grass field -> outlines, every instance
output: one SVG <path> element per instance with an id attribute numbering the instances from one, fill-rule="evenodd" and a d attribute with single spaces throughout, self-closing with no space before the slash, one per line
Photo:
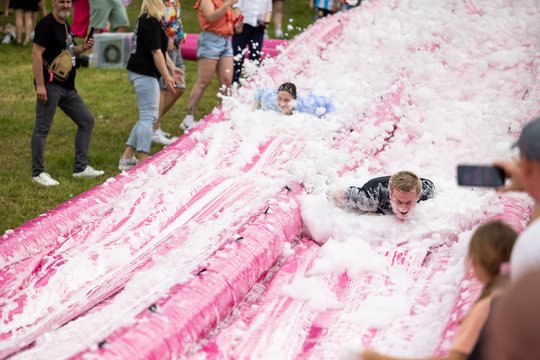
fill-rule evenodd
<path id="1" fill-rule="evenodd" d="M 136 99 L 124 69 L 102 69 L 90 68 L 78 69 L 76 87 L 94 115 L 96 119 L 89 156 L 90 164 L 96 168 L 106 170 L 106 175 L 97 179 L 76 179 L 72 178 L 75 124 L 59 110 L 55 117 L 53 125 L 47 140 L 45 158 L 47 171 L 60 182 L 60 186 L 46 188 L 31 182 L 30 141 L 35 119 L 35 95 L 31 65 L 31 47 L 0 45 L 0 63 L 2 70 L 0 74 L 0 180 L 0 235 L 7 229 L 12 229 L 104 181 L 109 177 L 118 174 L 117 164 L 130 130 L 138 117 Z M 313 21 L 313 14 L 307 7 L 307 0 L 286 0 L 285 5 L 283 23 L 291 29 L 286 37 L 292 38 Z M 188 94 L 195 80 L 196 62 L 186 61 L 186 92 L 162 121 L 163 130 L 179 136 L 178 124 L 183 119 Z M 199 31 L 197 16 L 193 8 L 194 0 L 183 1 L 183 19 L 186 32 L 191 33 Z M 210 112 L 217 103 L 218 84 L 214 81 L 199 104 L 198 118 Z M 127 8 L 133 26 L 140 8 L 141 0 L 134 0 L 132 5 Z M 159 151 L 162 147 L 153 145 L 152 153 Z M 12 16 L 7 21 L 13 22 Z M 270 35 L 273 29 L 271 24 Z"/>

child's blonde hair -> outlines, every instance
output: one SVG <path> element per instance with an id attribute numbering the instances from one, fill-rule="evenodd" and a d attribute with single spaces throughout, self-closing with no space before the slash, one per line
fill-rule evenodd
<path id="1" fill-rule="evenodd" d="M 164 5 L 162 0 L 143 0 L 141 7 L 140 15 L 139 16 L 146 13 L 151 17 L 153 17 L 159 20 L 163 19 L 164 13 Z"/>
<path id="2" fill-rule="evenodd" d="M 478 300 L 482 299 L 490 295 L 496 289 L 505 285 L 508 281 L 508 274 L 501 274 L 501 265 L 508 263 L 515 242 L 517 238 L 517 233 L 508 225 L 498 220 L 491 221 L 478 227 L 472 237 L 469 246 L 468 257 L 484 270 L 489 277 L 488 281 L 485 285 Z"/>

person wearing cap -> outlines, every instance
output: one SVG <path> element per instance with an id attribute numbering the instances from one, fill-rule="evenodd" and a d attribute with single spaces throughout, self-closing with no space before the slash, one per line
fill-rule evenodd
<path id="1" fill-rule="evenodd" d="M 378 177 L 371 180 L 366 183 L 361 187 L 351 186 L 346 190 L 338 189 L 329 193 L 329 197 L 336 206 L 359 211 L 363 213 L 373 213 L 382 215 L 395 214 L 400 220 L 406 220 L 411 214 L 418 202 L 427 200 L 433 198 L 435 194 L 435 187 L 432 181 L 428 179 L 420 178 L 415 174 L 408 171 L 400 171 L 391 176 Z"/>
<path id="2" fill-rule="evenodd" d="M 497 189 L 502 192 L 513 191 L 526 191 L 536 202 L 535 211 L 528 226 L 525 230 L 519 237 L 516 243 L 510 262 L 510 274 L 513 281 L 522 276 L 529 271 L 536 269 L 540 269 L 540 209 L 539 205 L 540 201 L 540 116 L 525 125 L 515 145 L 519 148 L 520 154 L 518 162 L 512 161 L 499 161 L 494 163 L 494 165 L 503 169 L 510 180 L 509 184 Z"/>
<path id="3" fill-rule="evenodd" d="M 260 108 L 264 110 L 273 110 L 287 115 L 291 115 L 295 112 L 307 113 L 321 117 L 336 110 L 332 103 L 328 98 L 310 93 L 303 97 L 298 97 L 295 84 L 287 82 L 280 85 L 277 91 L 272 89 L 262 88 L 257 91 L 254 108 Z"/>

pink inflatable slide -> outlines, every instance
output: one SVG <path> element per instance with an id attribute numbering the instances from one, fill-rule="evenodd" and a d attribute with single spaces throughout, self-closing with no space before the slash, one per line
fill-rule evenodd
<path id="1" fill-rule="evenodd" d="M 463 264 L 470 233 L 479 224 L 499 217 L 522 231 L 533 206 L 527 195 L 500 195 L 492 191 L 457 187 L 454 167 L 462 162 L 484 163 L 509 155 L 509 148 L 523 124 L 540 110 L 536 51 L 540 36 L 535 30 L 540 5 L 533 0 L 495 1 L 433 1 L 429 2 L 374 0 L 348 12 L 320 20 L 291 42 L 278 57 L 267 59 L 246 84 L 189 132 L 145 162 L 4 235 L 0 243 L 0 358 L 27 359 L 165 359 L 169 358 L 218 359 L 334 359 L 367 346 L 386 353 L 417 357 L 448 352 L 459 320 L 474 301 L 478 288 Z M 325 196 L 332 187 L 359 184 L 373 176 L 392 173 L 407 168 L 433 180 L 438 190 L 434 199 L 420 203 L 405 223 L 393 217 L 360 216 L 337 209 Z M 259 87 L 275 88 L 284 81 L 295 81 L 300 94 L 312 92 L 331 98 L 337 110 L 321 118 L 301 113 L 286 116 L 251 108 Z"/>
<path id="2" fill-rule="evenodd" d="M 199 34 L 194 34 L 190 33 L 185 37 L 185 42 L 181 44 L 180 49 L 183 59 L 188 60 L 197 60 L 197 45 Z M 265 39 L 263 43 L 262 54 L 262 59 L 266 58 L 273 57 L 277 56 L 286 45 L 286 41 L 281 39 Z M 249 53 L 250 52 L 246 53 L 246 58 Z"/>

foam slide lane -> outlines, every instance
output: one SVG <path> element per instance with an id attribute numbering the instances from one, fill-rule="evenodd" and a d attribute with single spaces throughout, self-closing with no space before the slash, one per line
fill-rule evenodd
<path id="1" fill-rule="evenodd" d="M 204 195 L 194 197 L 192 202 L 157 234 L 143 238 L 148 241 L 138 249 L 133 249 L 133 232 L 120 232 L 115 242 L 102 244 L 93 252 L 72 248 L 54 258 L 50 266 L 43 268 L 35 281 L 27 286 L 28 290 L 20 293 L 8 302 L 6 324 L 1 335 L 4 339 L 1 350 L 2 355 L 10 353 L 29 343 L 45 331 L 53 330 L 120 290 L 136 272 L 140 272 L 153 266 L 155 255 L 163 255 L 183 247 L 185 242 L 188 249 L 192 249 L 194 243 L 187 237 L 198 228 L 209 228 L 215 235 L 197 243 L 197 256 L 187 257 L 178 261 L 185 263 L 178 271 L 196 268 L 231 235 L 231 231 L 243 223 L 253 206 L 261 205 L 261 195 L 271 190 L 260 188 L 261 182 L 253 181 L 263 175 L 271 177 L 272 171 L 283 159 L 296 156 L 302 147 L 290 146 L 290 140 L 283 138 L 275 138 L 260 148 L 252 163 L 243 167 L 243 171 L 238 176 L 215 183 L 208 189 L 203 189 Z M 79 266 L 82 264 L 95 268 L 90 279 L 70 279 L 65 276 L 73 266 Z M 130 251 L 125 263 L 118 261 L 112 268 L 106 264 L 108 258 L 115 255 L 122 246 Z M 57 283 L 66 280 L 71 281 L 65 293 L 56 294 Z M 142 217 L 143 222 L 147 223 L 148 219 Z M 275 187 L 280 181 L 273 181 Z M 282 234 L 293 236 L 286 231 Z M 215 236 L 221 238 L 217 242 Z M 102 269 L 105 261 L 106 269 Z M 276 231 L 283 231 L 276 227 Z"/>
<path id="2" fill-rule="evenodd" d="M 131 171 L 107 180 L 105 183 L 83 193 L 78 196 L 10 231 L 6 232 L 0 242 L 0 269 L 4 270 L 10 266 L 20 261 L 33 261 L 32 256 L 45 253 L 62 244 L 68 237 L 76 235 L 87 223 L 100 220 L 104 213 L 112 209 L 126 185 L 130 184 L 138 174 L 146 171 L 151 164 L 160 164 L 158 172 L 166 172 L 169 165 L 174 163 L 192 151 L 200 150 L 206 144 L 195 141 L 192 132 L 189 136 L 183 136 L 177 142 L 151 157 L 152 161 L 145 162 Z M 217 113 L 207 117 L 205 124 L 222 121 L 224 115 Z M 199 125 L 196 130 L 200 131 L 205 128 Z M 6 276 L 2 274 L 2 279 Z"/>
<path id="3" fill-rule="evenodd" d="M 142 197 L 130 200 L 128 208 L 133 204 L 143 211 L 139 214 L 129 211 L 127 222 L 131 226 L 93 234 L 93 239 L 86 239 L 78 245 L 76 240 L 68 242 L 46 257 L 27 282 L 24 288 L 13 296 L 3 299 L 2 311 L 3 315 L 2 342 L 0 353 L 4 355 L 29 343 L 43 332 L 54 329 L 77 316 L 117 291 L 138 271 L 152 265 L 152 257 L 156 254 L 163 254 L 183 242 L 192 225 L 210 221 L 223 212 L 223 208 L 236 209 L 238 217 L 231 216 L 227 227 L 232 227 L 242 219 L 238 206 L 244 206 L 247 212 L 250 207 L 243 204 L 256 203 L 256 196 L 261 193 L 261 189 L 253 187 L 254 182 L 248 178 L 266 170 L 283 157 L 284 152 L 289 156 L 294 154 L 286 139 L 277 138 L 262 146 L 253 163 L 246 167 L 242 165 L 246 175 L 229 179 L 216 178 L 215 181 L 204 187 L 187 204 L 171 209 L 168 216 L 162 214 L 157 218 L 146 215 L 144 209 L 155 211 L 155 205 L 167 201 L 161 194 L 157 197 L 142 193 Z M 88 271 L 84 276 L 72 279 L 68 275 L 73 267 L 81 268 L 81 264 Z M 113 260 L 119 249 L 129 256 L 119 260 Z M 176 175 L 173 169 L 166 174 L 171 177 Z M 67 280 L 69 287 L 62 286 Z M 117 225 L 115 218 L 110 222 Z M 182 172 L 181 168 L 175 171 Z"/>
<path id="4" fill-rule="evenodd" d="M 207 157 L 207 142 L 197 142 L 191 137 L 184 137 L 172 146 L 151 158 L 158 163 L 146 162 L 129 172 L 118 176 L 47 213 L 40 222 L 33 220 L 19 228 L 4 241 L 0 243 L 0 249 L 9 261 L 0 270 L 0 305 L 4 304 L 7 299 L 26 285 L 47 262 L 53 256 L 70 248 L 87 249 L 113 242 L 124 231 L 142 226 L 135 224 L 144 218 L 146 212 L 155 223 L 159 214 L 168 220 L 159 220 L 159 229 L 165 228 L 172 218 L 178 217 L 178 211 L 184 211 L 190 200 L 189 194 L 193 193 L 195 198 L 197 193 L 217 180 L 218 170 L 231 168 L 231 158 L 238 149 L 238 142 L 231 142 L 230 146 L 224 147 L 219 155 L 222 165 L 212 166 L 213 173 L 199 166 L 199 171 L 184 172 L 177 168 L 171 171 L 177 162 L 182 161 L 195 167 L 200 161 L 200 157 Z M 178 200 L 170 203 L 163 198 L 168 196 L 167 186 L 183 183 L 188 184 L 187 196 L 171 194 Z M 164 182 L 164 190 L 152 191 L 145 190 L 147 183 Z M 214 116 L 215 122 L 222 116 Z M 68 227 L 67 220 L 72 222 Z M 17 257 L 25 257 L 17 261 Z"/>
<path id="5" fill-rule="evenodd" d="M 144 311 L 137 316 L 134 324 L 120 329 L 108 336 L 99 349 L 78 354 L 74 358 L 83 360 L 93 355 L 103 359 L 113 358 L 152 359 L 172 358 L 186 353 L 195 342 L 228 315 L 236 304 L 243 299 L 254 283 L 266 273 L 281 255 L 283 244 L 295 238 L 302 228 L 298 202 L 299 185 L 280 192 L 267 207 L 251 218 L 238 235 L 213 256 L 192 280 L 184 284 L 173 287 L 167 296 L 156 302 L 151 311 Z"/>
<path id="6" fill-rule="evenodd" d="M 442 284 L 435 290 L 431 284 L 438 282 L 443 273 L 463 273 L 463 265 L 460 259 L 461 253 L 455 249 L 459 238 L 451 232 L 440 238 L 437 234 L 425 233 L 425 244 L 417 241 L 379 247 L 377 251 L 384 259 L 386 269 L 383 273 L 369 272 L 361 276 L 349 276 L 348 272 L 318 275 L 312 272 L 320 254 L 318 245 L 306 239 L 294 248 L 295 252 L 275 273 L 262 296 L 254 301 L 243 306 L 245 310 L 206 344 L 198 355 L 210 359 L 240 359 L 263 358 L 268 354 L 282 359 L 338 359 L 347 344 L 370 347 L 383 344 L 403 347 L 401 351 L 407 351 L 406 344 L 429 333 L 433 345 L 424 345 L 440 355 L 446 353 L 455 332 L 456 320 L 471 303 L 476 286 L 466 277 L 455 284 Z M 532 210 L 519 199 L 507 198 L 499 212 L 488 214 L 494 219 L 502 217 L 508 222 L 523 224 L 523 216 Z M 294 297 L 288 296 L 290 289 L 306 285 L 305 278 L 310 278 L 312 284 L 324 285 L 318 293 L 319 299 L 306 294 L 304 299 L 298 291 Z M 375 303 L 388 301 L 394 297 L 399 311 L 385 320 L 384 313 L 378 313 Z M 486 219 L 482 215 L 471 219 L 464 219 L 460 226 L 464 232 Z M 450 321 L 441 327 L 433 319 L 434 307 L 442 320 L 447 313 Z M 369 311 L 373 311 L 378 319 L 378 325 L 369 326 Z M 405 291 L 396 286 L 400 281 L 408 285 Z M 409 303 L 405 301 L 404 292 L 414 300 Z M 456 299 L 452 304 L 447 299 Z M 435 243 L 428 239 L 438 239 Z"/>

